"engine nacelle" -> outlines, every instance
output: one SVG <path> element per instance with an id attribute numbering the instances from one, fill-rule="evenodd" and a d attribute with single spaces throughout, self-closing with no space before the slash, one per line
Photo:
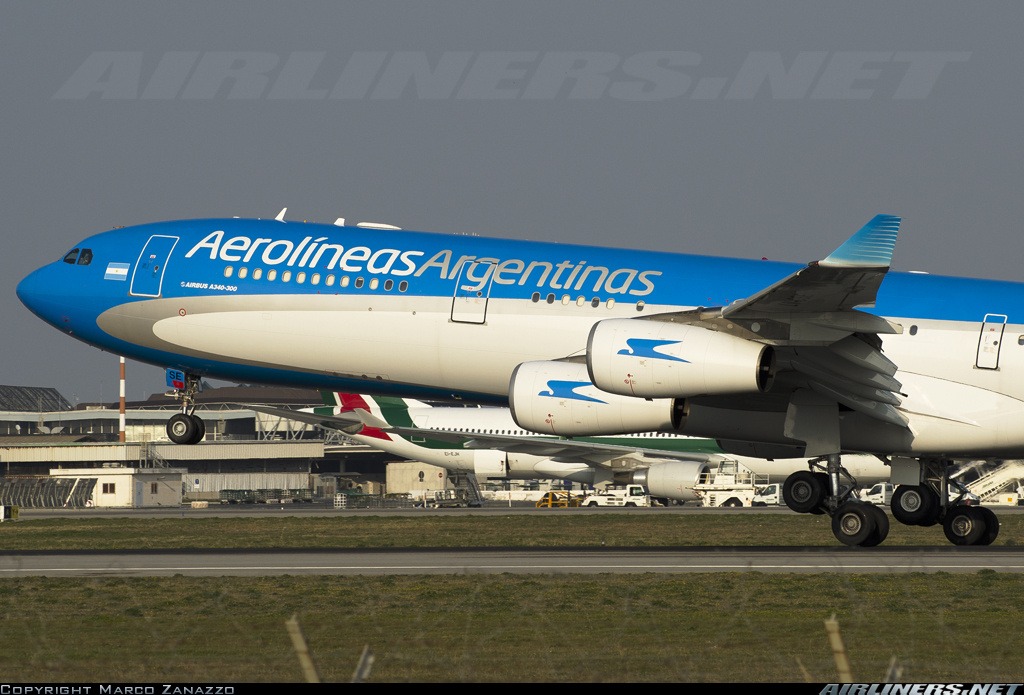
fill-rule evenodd
<path id="1" fill-rule="evenodd" d="M 642 398 L 685 397 L 689 396 L 763 392 L 770 386 L 774 370 L 774 350 L 769 346 L 693 325 L 649 320 L 625 319 L 607 319 L 595 324 L 590 333 L 587 350 L 587 365 L 592 383 L 603 391 Z"/>
<path id="2" fill-rule="evenodd" d="M 513 418 L 520 427 L 536 432 L 564 436 L 605 435 L 667 430 L 672 428 L 673 401 L 669 399 L 647 400 L 603 392 L 592 384 L 585 364 L 551 361 L 523 362 L 514 370 L 510 383 L 509 400 Z"/>
<path id="3" fill-rule="evenodd" d="M 707 475 L 710 469 L 709 464 L 702 462 L 678 461 L 668 461 L 653 464 L 648 468 L 634 472 L 632 476 L 632 482 L 644 485 L 651 496 L 683 501 L 693 501 L 701 498 L 694 492 L 693 487 L 701 481 L 701 477 Z"/>
<path id="4" fill-rule="evenodd" d="M 473 471 L 476 476 L 481 479 L 492 478 L 504 478 L 508 477 L 509 467 L 507 455 L 504 451 L 489 449 L 480 449 L 473 452 Z"/>

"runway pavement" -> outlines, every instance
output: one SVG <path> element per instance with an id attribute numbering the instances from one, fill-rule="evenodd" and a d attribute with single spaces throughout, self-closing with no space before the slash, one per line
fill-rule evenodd
<path id="1" fill-rule="evenodd" d="M 224 576 L 470 574 L 596 574 L 734 572 L 787 573 L 850 573 L 895 574 L 911 572 L 972 573 L 984 569 L 1010 573 L 1024 573 L 1024 550 L 1005 547 L 948 547 L 854 548 L 776 548 L 580 549 L 576 548 L 528 549 L 349 550 L 299 551 L 281 550 L 69 552 L 29 552 L 0 554 L 0 578 L 33 576 L 62 577 Z"/>

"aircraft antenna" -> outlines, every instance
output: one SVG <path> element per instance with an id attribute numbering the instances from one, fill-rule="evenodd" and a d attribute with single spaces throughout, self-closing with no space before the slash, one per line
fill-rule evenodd
<path id="1" fill-rule="evenodd" d="M 285 222 L 284 217 L 287 211 L 287 207 L 284 207 L 280 212 L 274 219 L 280 222 Z"/>

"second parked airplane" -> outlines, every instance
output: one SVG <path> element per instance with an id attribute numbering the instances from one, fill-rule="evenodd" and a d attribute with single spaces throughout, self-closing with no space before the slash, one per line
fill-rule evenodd
<path id="1" fill-rule="evenodd" d="M 340 431 L 353 440 L 402 458 L 439 466 L 451 472 L 473 473 L 479 478 L 507 480 L 557 479 L 589 485 L 641 483 L 655 499 L 689 501 L 699 499 L 692 488 L 723 460 L 736 461 L 756 474 L 776 481 L 807 467 L 806 461 L 795 459 L 772 460 L 725 454 L 714 440 L 656 432 L 573 439 L 542 435 L 519 428 L 506 407 L 434 407 L 420 401 L 390 397 L 324 392 L 325 407 L 295 411 L 246 403 L 247 408 Z M 853 455 L 844 458 L 844 484 L 855 487 L 889 479 L 889 467 L 875 456 Z"/>

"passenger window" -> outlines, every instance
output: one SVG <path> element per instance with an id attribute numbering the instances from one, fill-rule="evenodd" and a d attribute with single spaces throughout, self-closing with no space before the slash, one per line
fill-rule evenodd
<path id="1" fill-rule="evenodd" d="M 63 261 L 70 264 L 75 264 L 79 253 L 79 249 L 75 248 L 67 253 L 64 258 Z"/>
<path id="2" fill-rule="evenodd" d="M 90 265 L 93 255 L 91 249 L 84 248 L 86 249 L 82 249 L 79 255 L 77 263 L 79 265 Z"/>

